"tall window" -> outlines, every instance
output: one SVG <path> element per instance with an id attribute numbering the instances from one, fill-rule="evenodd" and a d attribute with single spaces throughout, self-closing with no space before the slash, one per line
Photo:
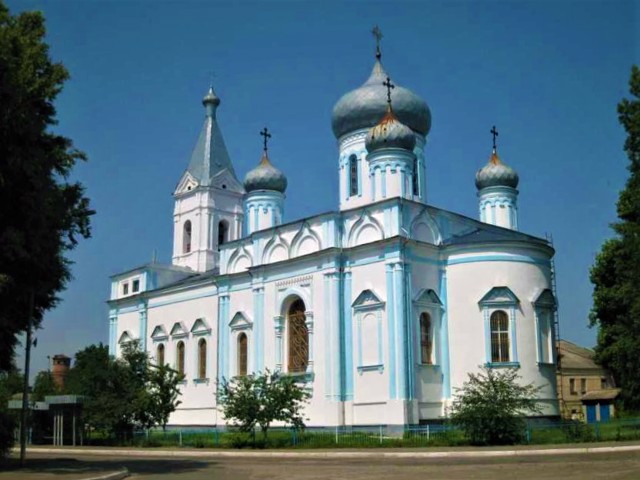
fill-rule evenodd
<path id="1" fill-rule="evenodd" d="M 356 155 L 351 155 L 349 158 L 349 195 L 354 196 L 358 195 L 358 161 Z"/>
<path id="2" fill-rule="evenodd" d="M 309 354 L 309 333 L 306 325 L 305 308 L 304 302 L 298 298 L 291 306 L 288 313 L 288 372 L 305 372 L 308 366 Z"/>
<path id="3" fill-rule="evenodd" d="M 198 379 L 203 379 L 207 378 L 206 371 L 207 345 L 206 340 L 201 338 L 198 343 Z"/>
<path id="4" fill-rule="evenodd" d="M 160 343 L 157 347 L 156 357 L 156 361 L 158 366 L 164 365 L 164 357 L 165 349 L 164 344 Z"/>
<path id="5" fill-rule="evenodd" d="M 570 378 L 569 381 L 570 390 L 570 394 L 574 395 L 577 394 L 575 382 L 575 378 Z"/>
<path id="6" fill-rule="evenodd" d="M 413 164 L 412 186 L 413 195 L 418 197 L 419 193 L 419 183 L 418 164 L 417 159 L 414 159 Z"/>
<path id="7" fill-rule="evenodd" d="M 432 349 L 431 326 L 431 319 L 428 313 L 422 313 L 420 317 L 420 335 L 421 357 L 421 364 L 432 364 Z"/>
<path id="8" fill-rule="evenodd" d="M 585 394 L 587 391 L 586 384 L 586 380 L 587 379 L 583 378 L 581 380 L 581 394 Z"/>
<path id="9" fill-rule="evenodd" d="M 240 333 L 237 338 L 238 366 L 238 375 L 243 376 L 247 376 L 248 352 L 248 341 L 246 333 Z"/>
<path id="10" fill-rule="evenodd" d="M 508 316 L 504 311 L 499 310 L 492 313 L 490 318 L 491 336 L 491 361 L 497 363 L 509 361 L 509 332 L 508 325 L 509 321 Z"/>
<path id="11" fill-rule="evenodd" d="M 192 225 L 189 219 L 184 223 L 183 230 L 183 253 L 190 253 L 191 249 Z"/>
<path id="12" fill-rule="evenodd" d="M 179 341 L 177 345 L 177 351 L 176 366 L 177 370 L 180 375 L 184 375 L 185 357 L 185 345 L 183 341 Z"/>
<path id="13" fill-rule="evenodd" d="M 218 246 L 222 245 L 228 241 L 228 226 L 227 222 L 223 220 L 219 222 L 218 227 Z"/>

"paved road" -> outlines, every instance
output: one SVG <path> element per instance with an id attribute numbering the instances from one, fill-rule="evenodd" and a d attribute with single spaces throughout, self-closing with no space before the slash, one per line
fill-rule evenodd
<path id="1" fill-rule="evenodd" d="M 411 480 L 424 478 L 430 480 L 443 479 L 452 480 L 473 479 L 510 480 L 556 479 L 569 480 L 603 479 L 612 480 L 640 480 L 640 452 L 623 452 L 600 454 L 533 457 L 519 457 L 468 459 L 291 459 L 265 458 L 221 458 L 213 460 L 205 460 L 75 456 L 73 460 L 59 455 L 32 454 L 30 458 L 35 468 L 30 471 L 6 471 L 0 473 L 0 480 L 73 480 L 95 476 L 101 472 L 115 471 L 121 466 L 127 467 L 131 473 L 130 480 L 174 480 L 300 479 L 305 480 L 327 479 L 346 480 Z M 49 472 L 37 471 L 38 462 L 42 467 L 49 464 Z"/>

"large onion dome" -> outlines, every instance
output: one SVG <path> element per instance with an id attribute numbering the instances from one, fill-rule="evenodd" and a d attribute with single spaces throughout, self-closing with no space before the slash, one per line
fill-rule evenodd
<path id="1" fill-rule="evenodd" d="M 273 166 L 269 160 L 267 152 L 264 151 L 260 162 L 258 166 L 247 173 L 244 180 L 244 186 L 247 193 L 259 190 L 270 190 L 284 193 L 287 187 L 287 180 L 284 174 L 278 169 Z"/>
<path id="2" fill-rule="evenodd" d="M 362 86 L 342 96 L 333 108 L 332 119 L 332 127 L 335 137 L 339 138 L 345 134 L 356 130 L 375 126 L 385 114 L 387 107 L 387 93 L 383 83 L 388 76 L 379 60 L 377 60 L 369 78 Z M 414 131 L 425 136 L 429 132 L 431 124 L 431 116 L 430 111 L 425 101 L 408 89 L 396 85 L 394 92 L 394 112 L 399 120 Z"/>
<path id="3" fill-rule="evenodd" d="M 389 104 L 386 113 L 376 126 L 371 128 L 366 138 L 365 145 L 368 152 L 372 152 L 379 149 L 386 148 L 398 148 L 413 151 L 416 141 L 415 135 L 410 128 L 399 121 Z M 395 94 L 394 96 L 394 106 L 395 104 Z"/>
<path id="4" fill-rule="evenodd" d="M 517 187 L 519 181 L 519 177 L 516 171 L 502 162 L 498 156 L 495 147 L 487 165 L 477 171 L 476 176 L 475 183 L 478 190 L 488 187 L 499 186 L 505 186 L 515 188 Z"/>

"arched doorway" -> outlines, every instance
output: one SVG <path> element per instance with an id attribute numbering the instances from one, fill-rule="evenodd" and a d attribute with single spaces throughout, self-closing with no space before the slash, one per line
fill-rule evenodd
<path id="1" fill-rule="evenodd" d="M 287 313 L 287 333 L 288 345 L 287 349 L 288 355 L 288 372 L 295 373 L 302 373 L 306 372 L 309 362 L 309 333 L 306 322 L 305 310 L 305 304 L 299 297 L 290 306 Z"/>

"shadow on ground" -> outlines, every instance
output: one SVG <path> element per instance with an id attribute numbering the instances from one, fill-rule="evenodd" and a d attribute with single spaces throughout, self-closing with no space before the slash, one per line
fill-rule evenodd
<path id="1" fill-rule="evenodd" d="M 93 474 L 118 471 L 125 467 L 133 474 L 157 475 L 162 474 L 172 475 L 183 473 L 197 472 L 216 463 L 210 461 L 206 462 L 190 460 L 173 459 L 169 460 L 148 458 L 138 459 L 97 459 L 88 461 L 69 458 L 27 458 L 25 465 L 22 469 L 17 458 L 10 458 L 7 463 L 0 464 L 0 479 L 13 478 L 18 474 L 41 474 L 74 476 L 78 474 Z"/>

